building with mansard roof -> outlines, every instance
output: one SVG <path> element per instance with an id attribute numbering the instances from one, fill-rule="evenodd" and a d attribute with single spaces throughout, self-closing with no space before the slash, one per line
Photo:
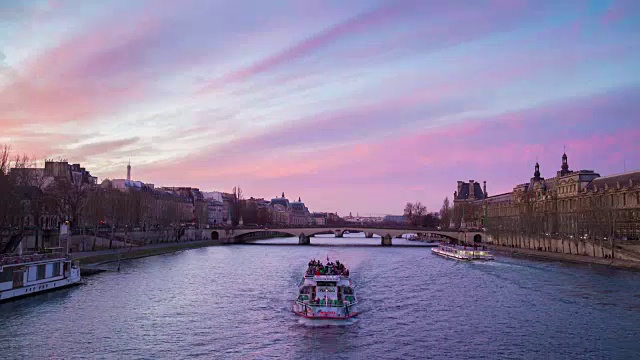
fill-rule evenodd
<path id="1" fill-rule="evenodd" d="M 555 234 L 562 236 L 601 237 L 612 236 L 629 239 L 640 239 L 640 170 L 605 176 L 601 176 L 593 170 L 570 170 L 567 155 L 563 152 L 561 166 L 554 176 L 546 179 L 542 176 L 539 163 L 535 163 L 533 175 L 528 182 L 516 185 L 511 192 L 488 197 L 485 184 L 482 192 L 478 194 L 479 185 L 471 181 L 467 183 L 459 181 L 457 190 L 454 194 L 454 214 L 451 226 L 458 228 L 484 227 L 492 231 L 500 230 L 504 231 Z"/>
<path id="2" fill-rule="evenodd" d="M 284 191 L 281 197 L 276 197 L 270 200 L 269 207 L 272 221 L 274 224 L 297 225 L 307 225 L 311 223 L 311 215 L 308 209 L 300 197 L 295 201 L 290 202 L 285 196 Z"/>

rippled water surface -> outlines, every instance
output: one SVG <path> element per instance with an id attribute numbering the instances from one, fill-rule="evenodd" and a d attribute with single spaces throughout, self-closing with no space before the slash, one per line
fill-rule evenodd
<path id="1" fill-rule="evenodd" d="M 273 245 L 241 245 L 212 247 L 123 262 L 120 273 L 108 272 L 87 278 L 85 285 L 0 305 L 0 358 L 17 359 L 82 358 L 218 358 L 222 359 L 305 358 L 337 359 L 460 358 L 497 358 L 638 359 L 640 352 L 640 273 L 597 267 L 499 257 L 492 263 L 462 263 L 434 256 L 426 247 L 345 247 L 331 245 L 348 243 L 379 245 L 379 239 L 312 239 L 312 243 L 326 246 L 292 246 L 298 239 L 277 239 L 264 241 Z M 341 260 L 350 268 L 363 313 L 348 323 L 328 323 L 302 319 L 290 312 L 290 304 L 307 263 L 312 257 L 324 259 L 328 257 Z M 394 239 L 394 244 L 408 244 L 403 240 Z"/>

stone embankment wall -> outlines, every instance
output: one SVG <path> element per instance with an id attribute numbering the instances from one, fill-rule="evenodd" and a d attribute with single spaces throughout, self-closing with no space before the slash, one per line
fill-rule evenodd
<path id="1" fill-rule="evenodd" d="M 96 237 L 94 234 L 74 235 L 70 237 L 70 242 L 69 246 L 72 252 L 112 249 L 135 246 L 176 242 L 186 242 L 206 240 L 210 240 L 210 235 L 211 231 L 206 229 L 186 229 L 184 233 L 177 241 L 175 235 L 172 230 L 157 230 L 142 232 L 143 231 L 128 232 L 128 233 L 117 231 L 111 237 L 111 233 L 99 233 Z M 54 247 L 58 246 L 58 235 L 53 236 L 39 236 L 39 246 L 50 247 Z M 28 249 L 35 247 L 35 236 L 31 235 L 24 238 L 22 242 L 23 248 Z"/>
<path id="2" fill-rule="evenodd" d="M 92 250 L 94 242 L 95 240 L 95 250 L 109 249 L 109 238 L 100 237 L 96 237 L 88 235 L 75 235 L 71 237 L 70 248 L 74 251 L 87 251 Z M 39 247 L 44 247 L 49 248 L 58 246 L 58 238 L 43 238 L 41 236 L 38 242 Z M 25 249 L 31 249 L 35 248 L 35 236 L 28 236 L 23 239 L 22 244 Z M 125 243 L 114 239 L 111 245 L 114 248 L 118 248 L 125 247 Z M 130 246 L 132 244 L 126 244 Z"/>
<path id="3" fill-rule="evenodd" d="M 486 243 L 493 245 L 503 246 L 509 248 L 533 250 L 538 252 L 542 255 L 545 253 L 550 253 L 576 255 L 598 258 L 616 259 L 630 261 L 636 261 L 640 262 L 640 252 L 635 252 L 632 246 L 622 245 L 615 245 L 615 247 L 608 241 L 602 241 L 583 239 L 560 239 L 549 237 L 540 237 L 520 235 L 502 235 L 499 237 L 488 235 L 486 239 Z"/>

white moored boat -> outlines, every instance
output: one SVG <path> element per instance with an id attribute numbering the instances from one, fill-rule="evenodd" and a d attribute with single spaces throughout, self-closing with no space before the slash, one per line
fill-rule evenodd
<path id="1" fill-rule="evenodd" d="M 30 253 L 19 255 L 0 255 L 0 302 L 7 300 L 52 290 L 72 285 L 79 283 L 81 278 L 79 265 L 58 251 L 41 253 Z"/>
<path id="2" fill-rule="evenodd" d="M 494 258 L 492 254 L 484 247 L 480 247 L 462 246 L 450 244 L 440 244 L 437 248 L 433 248 L 432 251 L 434 254 L 439 255 L 445 257 L 466 261 L 481 260 L 493 260 Z"/>
<path id="3" fill-rule="evenodd" d="M 349 271 L 338 260 L 335 263 L 329 262 L 325 265 L 315 260 L 310 262 L 302 283 L 299 288 L 299 295 L 293 305 L 293 311 L 298 315 L 311 319 L 330 319 L 337 320 L 348 319 L 357 315 L 358 311 L 357 302 L 349 275 Z"/>

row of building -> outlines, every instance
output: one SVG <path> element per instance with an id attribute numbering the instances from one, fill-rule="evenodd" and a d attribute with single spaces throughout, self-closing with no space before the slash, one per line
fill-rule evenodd
<path id="1" fill-rule="evenodd" d="M 119 226 L 147 227 L 180 223 L 214 227 L 236 225 L 249 226 L 253 225 L 320 226 L 341 223 L 360 225 L 379 223 L 407 223 L 405 216 L 355 216 L 349 215 L 342 219 L 336 213 L 324 212 L 311 212 L 299 196 L 297 200 L 289 200 L 284 193 L 269 200 L 262 198 L 236 199 L 234 194 L 217 191 L 206 192 L 194 187 L 167 187 L 132 179 L 131 172 L 131 163 L 127 165 L 126 178 L 106 179 L 99 183 L 97 178 L 79 164 L 70 164 L 66 161 L 46 160 L 43 168 L 21 168 L 11 169 L 12 176 L 30 180 L 23 182 L 30 184 L 32 189 L 51 190 L 54 183 L 59 182 L 72 185 L 69 189 L 81 190 L 86 198 L 81 215 L 62 215 L 54 211 L 36 211 L 40 215 L 26 214 L 24 221 L 27 225 L 50 229 L 58 228 L 63 221 L 72 221 L 81 226 L 91 226 L 96 223 Z M 242 208 L 238 211 L 234 211 L 234 206 Z"/>
<path id="2" fill-rule="evenodd" d="M 522 232 L 551 235 L 551 234 L 588 237 L 599 237 L 614 236 L 618 238 L 636 239 L 640 238 L 640 171 L 633 171 L 604 177 L 592 170 L 570 170 L 566 153 L 563 153 L 560 168 L 553 177 L 547 178 L 542 177 L 539 164 L 535 163 L 533 175 L 528 182 L 516 185 L 511 192 L 489 196 L 486 190 L 486 181 L 482 187 L 472 179 L 467 182 L 459 181 L 454 196 L 454 215 L 451 222 L 453 228 L 484 228 L 492 232 Z"/>
<path id="3" fill-rule="evenodd" d="M 190 187 L 156 187 L 152 184 L 148 184 L 138 181 L 131 180 L 131 168 L 130 163 L 127 167 L 127 179 L 104 180 L 101 186 L 114 188 L 124 191 L 144 191 L 159 192 L 170 195 L 180 200 L 184 214 L 184 218 L 196 223 L 209 226 L 252 225 L 265 224 L 295 226 L 304 225 L 326 225 L 337 218 L 337 214 L 329 213 L 311 213 L 300 197 L 295 201 L 290 201 L 283 192 L 281 196 L 277 196 L 268 201 L 263 198 L 251 198 L 244 200 L 236 199 L 234 194 L 217 191 L 206 192 Z M 235 212 L 233 210 L 234 203 L 241 203 L 243 210 L 239 212 L 239 219 L 234 219 Z M 248 219 L 243 219 L 243 213 L 255 223 L 247 223 Z M 262 217 L 257 216 L 258 213 L 266 215 Z"/>
<path id="4" fill-rule="evenodd" d="M 406 216 L 402 215 L 396 215 L 374 216 L 361 216 L 357 213 L 354 217 L 351 212 L 349 215 L 344 217 L 344 221 L 348 224 L 361 225 L 368 225 L 391 224 L 400 224 L 404 225 L 408 224 L 409 220 Z"/>
<path id="5" fill-rule="evenodd" d="M 70 164 L 66 161 L 46 160 L 44 168 L 17 168 L 11 170 L 12 176 L 29 181 L 21 181 L 27 186 L 44 190 L 51 190 L 54 183 L 71 184 L 70 189 L 81 189 L 86 198 L 87 206 L 82 207 L 87 214 L 81 214 L 82 221 L 57 214 L 52 211 L 43 211 L 38 219 L 34 219 L 32 214 L 25 215 L 24 221 L 27 225 L 54 228 L 59 227 L 62 221 L 72 221 L 91 224 L 97 220 L 101 223 L 118 225 L 147 226 L 172 223 L 190 223 L 202 226 L 255 225 L 262 224 L 295 226 L 304 225 L 326 225 L 339 219 L 336 213 L 311 213 L 300 197 L 295 201 L 291 201 L 283 194 L 268 200 L 262 198 L 236 199 L 234 194 L 216 191 L 206 192 L 194 187 L 158 187 L 153 184 L 131 179 L 131 164 L 127 164 L 127 177 L 120 179 L 105 179 L 101 183 L 84 168 L 77 164 Z M 242 208 L 234 212 L 234 206 Z"/>

